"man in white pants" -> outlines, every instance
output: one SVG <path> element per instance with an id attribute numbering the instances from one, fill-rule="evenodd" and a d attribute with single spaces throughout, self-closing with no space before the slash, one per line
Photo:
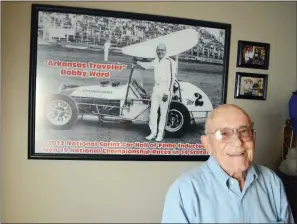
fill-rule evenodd
<path id="1" fill-rule="evenodd" d="M 162 141 L 164 134 L 168 111 L 173 91 L 173 86 L 176 74 L 176 65 L 175 61 L 170 58 L 166 56 L 166 46 L 163 44 L 159 44 L 156 49 L 156 53 L 158 57 L 151 62 L 144 62 L 136 61 L 136 65 L 137 64 L 146 69 L 154 69 L 154 74 L 155 84 L 153 88 L 153 91 L 151 99 L 151 106 L 149 122 L 149 126 L 151 131 L 150 135 L 145 138 L 148 140 L 152 140 L 154 137 L 156 141 Z M 158 110 L 160 107 L 160 118 L 159 125 L 157 124 L 158 116 Z M 156 131 L 158 127 L 158 132 Z"/>
<path id="2" fill-rule="evenodd" d="M 104 61 L 108 61 L 109 51 L 109 47 L 110 49 L 111 43 L 109 39 L 105 42 L 104 47 Z"/>

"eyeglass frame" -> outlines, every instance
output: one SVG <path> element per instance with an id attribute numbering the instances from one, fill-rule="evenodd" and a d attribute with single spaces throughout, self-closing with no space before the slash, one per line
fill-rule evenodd
<path id="1" fill-rule="evenodd" d="M 222 137 L 221 130 L 225 129 L 230 130 L 232 131 L 232 135 L 227 139 L 224 141 L 222 142 L 224 143 L 233 142 L 229 140 L 233 137 L 233 136 L 236 132 L 237 137 L 244 142 L 250 142 L 251 141 L 255 139 L 256 135 L 256 129 L 252 126 L 242 126 L 244 127 L 236 128 L 225 128 L 219 129 L 215 131 L 210 133 L 206 133 L 206 135 L 214 135 L 217 140 L 222 141 Z M 240 134 L 240 129 L 248 130 L 252 132 L 252 136 L 250 140 L 247 140 L 245 141 L 241 135 Z"/>

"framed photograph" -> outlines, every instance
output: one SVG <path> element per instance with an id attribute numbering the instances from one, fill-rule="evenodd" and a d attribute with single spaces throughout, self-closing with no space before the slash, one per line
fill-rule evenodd
<path id="1" fill-rule="evenodd" d="M 235 94 L 235 98 L 240 99 L 262 100 L 266 100 L 267 94 L 268 75 L 264 74 L 258 74 L 250 73 L 238 72 L 236 73 Z"/>
<path id="2" fill-rule="evenodd" d="M 240 40 L 238 42 L 237 63 L 237 67 L 251 68 L 255 69 L 259 69 L 268 70 L 269 68 L 270 45 L 271 44 L 265 43 L 261 43 L 248 41 L 244 41 Z"/>
<path id="3" fill-rule="evenodd" d="M 200 138 L 204 131 L 204 124 L 207 117 L 212 110 L 226 101 L 226 91 L 229 57 L 230 32 L 231 26 L 227 24 L 178 18 L 113 11 L 32 4 L 29 109 L 29 132 L 28 159 L 113 160 L 205 161 L 209 155 L 201 143 Z"/>

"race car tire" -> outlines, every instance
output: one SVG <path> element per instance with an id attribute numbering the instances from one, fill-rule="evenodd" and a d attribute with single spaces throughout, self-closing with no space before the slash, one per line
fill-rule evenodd
<path id="1" fill-rule="evenodd" d="M 165 135 L 169 137 L 173 137 L 175 138 L 182 137 L 185 133 L 190 124 L 190 115 L 186 107 L 180 103 L 176 102 L 171 102 L 167 117 L 167 121 L 165 129 Z"/>
<path id="2" fill-rule="evenodd" d="M 65 130 L 69 129 L 76 123 L 78 116 L 78 108 L 74 100 L 70 97 L 66 95 L 62 94 L 53 94 L 47 101 L 45 107 L 45 115 L 44 113 L 45 120 L 47 127 L 52 129 L 59 130 Z"/>

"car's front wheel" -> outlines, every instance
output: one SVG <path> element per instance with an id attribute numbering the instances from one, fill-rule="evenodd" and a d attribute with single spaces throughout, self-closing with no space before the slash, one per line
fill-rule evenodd
<path id="1" fill-rule="evenodd" d="M 78 109 L 76 104 L 73 99 L 72 100 L 69 96 L 57 94 L 52 96 L 51 96 L 47 102 L 45 108 L 45 119 L 48 126 L 53 129 L 64 130 L 70 129 L 75 123 L 77 119 L 78 115 Z"/>
<path id="2" fill-rule="evenodd" d="M 170 108 L 168 112 L 167 118 L 166 129 L 166 135 L 172 137 L 181 137 L 184 135 L 185 131 L 189 125 L 190 123 L 190 116 L 188 110 L 182 104 L 173 102 L 172 104 L 171 102 Z"/>

